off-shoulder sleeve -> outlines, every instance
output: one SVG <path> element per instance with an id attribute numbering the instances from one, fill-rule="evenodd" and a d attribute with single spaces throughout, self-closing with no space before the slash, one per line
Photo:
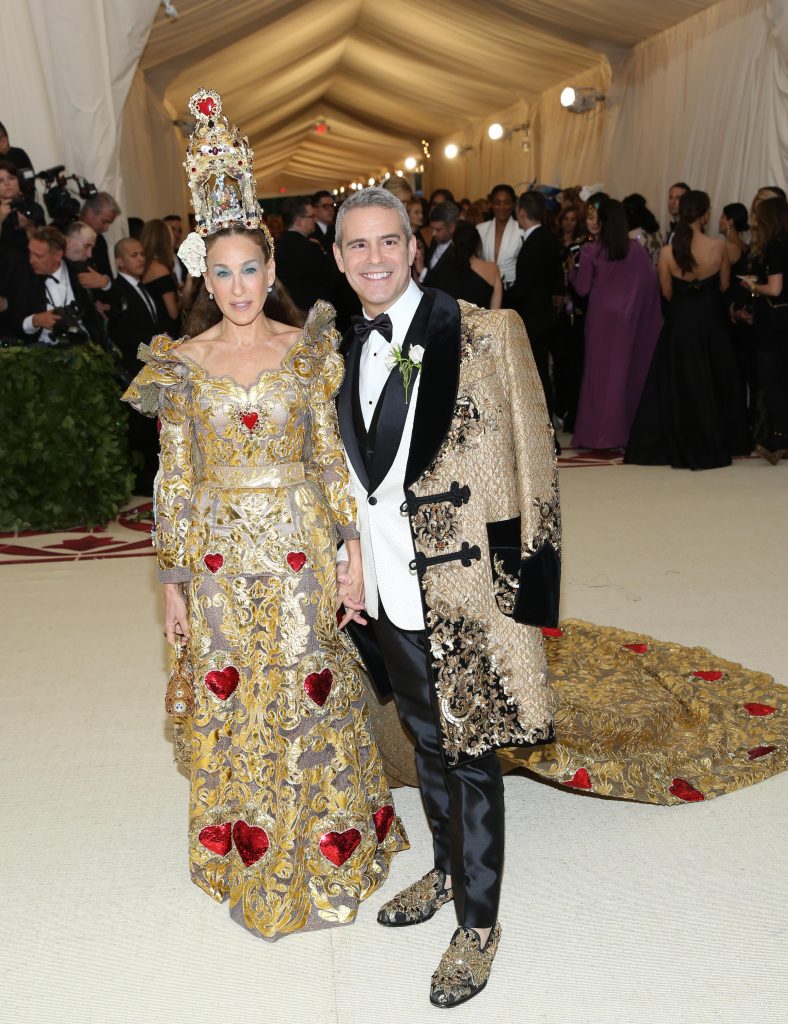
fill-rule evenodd
<path id="1" fill-rule="evenodd" d="M 159 468 L 154 487 L 154 543 L 158 557 L 159 580 L 164 583 L 188 582 L 192 574 L 188 558 L 188 539 L 191 526 L 194 473 L 192 446 L 192 424 L 188 409 L 188 385 L 186 367 L 174 357 L 172 339 L 165 337 L 154 339 L 152 346 L 141 346 L 139 356 L 147 364 L 133 381 L 122 398 L 147 416 L 158 416 L 161 426 L 159 438 L 160 447 Z"/>
<path id="2" fill-rule="evenodd" d="M 312 312 L 305 328 L 311 354 L 309 387 L 310 399 L 310 432 L 306 474 L 319 485 L 332 512 L 342 540 L 353 540 L 359 536 L 356 526 L 356 509 L 350 486 L 349 476 L 339 432 L 334 399 L 342 382 L 344 371 L 343 360 L 334 349 L 340 338 L 333 326 L 333 310 L 327 303 L 319 303 Z"/>

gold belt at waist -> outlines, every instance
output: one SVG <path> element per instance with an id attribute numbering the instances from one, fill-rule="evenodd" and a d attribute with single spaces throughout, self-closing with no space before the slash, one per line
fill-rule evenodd
<path id="1" fill-rule="evenodd" d="M 292 462 L 256 467 L 204 466 L 198 484 L 224 489 L 247 488 L 273 488 L 298 484 L 306 481 L 304 462 Z"/>

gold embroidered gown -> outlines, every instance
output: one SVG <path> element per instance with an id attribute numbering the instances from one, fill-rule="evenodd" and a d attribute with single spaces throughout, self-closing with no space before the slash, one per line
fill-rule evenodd
<path id="1" fill-rule="evenodd" d="M 183 354 L 181 342 L 162 335 L 152 341 L 146 365 L 124 396 L 136 409 L 160 417 L 160 468 L 155 487 L 155 537 L 161 581 L 182 583 L 187 596 L 196 699 L 196 712 L 181 724 L 191 775 L 189 847 L 192 880 L 217 901 L 229 900 L 231 917 L 264 938 L 353 921 L 359 903 L 382 885 L 394 854 L 407 846 L 370 727 L 360 672 L 348 642 L 337 627 L 334 604 L 336 537 L 356 538 L 353 504 L 332 401 L 344 373 L 330 306 L 319 302 L 280 368 L 263 372 L 248 391 L 229 377 L 213 377 Z"/>

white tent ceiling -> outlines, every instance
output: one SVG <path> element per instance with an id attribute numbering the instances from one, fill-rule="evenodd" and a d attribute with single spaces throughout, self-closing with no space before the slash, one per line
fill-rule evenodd
<path id="1" fill-rule="evenodd" d="M 240 0 L 219 4 L 214 0 L 176 0 L 177 20 L 159 10 L 140 65 L 147 83 L 174 117 L 185 117 L 189 95 L 201 85 L 221 92 L 226 114 L 251 138 L 260 193 L 306 190 L 399 167 L 406 156 L 420 153 L 420 140 L 440 138 L 519 101 L 534 102 L 541 93 L 700 11 L 714 5 L 714 0 L 507 0 L 480 3 L 476 0 Z M 316 135 L 313 124 L 322 116 L 330 126 L 327 134 Z"/>

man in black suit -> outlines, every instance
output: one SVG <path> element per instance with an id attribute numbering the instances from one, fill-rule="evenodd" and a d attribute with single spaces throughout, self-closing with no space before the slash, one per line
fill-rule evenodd
<path id="1" fill-rule="evenodd" d="M 79 328 L 100 344 L 103 339 L 102 325 L 91 299 L 65 258 L 66 240 L 60 231 L 52 227 L 44 227 L 31 231 L 28 242 L 30 270 L 20 287 L 18 301 L 14 308 L 17 322 L 30 341 L 51 344 L 69 340 L 69 335 L 59 338 L 57 326 L 64 316 L 54 311 L 75 303 L 78 308 Z M 72 332 L 70 340 L 84 340 L 84 333 L 80 339 Z"/>
<path id="2" fill-rule="evenodd" d="M 97 236 L 93 249 L 90 268 L 80 274 L 80 282 L 83 287 L 96 292 L 109 292 L 113 282 L 113 272 L 109 257 L 107 244 L 104 235 L 121 211 L 115 199 L 108 192 L 100 192 L 86 199 L 79 219 L 93 229 Z M 95 298 L 104 302 L 101 296 L 96 294 Z"/>
<path id="3" fill-rule="evenodd" d="M 317 241 L 325 252 L 333 256 L 332 248 L 335 236 L 334 224 L 336 212 L 336 207 L 332 194 L 325 190 L 320 190 L 311 196 L 311 202 L 314 214 L 315 228 L 310 238 Z"/>
<path id="4" fill-rule="evenodd" d="M 159 330 L 156 305 L 141 281 L 145 268 L 145 257 L 141 243 L 135 239 L 125 238 L 116 243 L 114 251 L 118 274 L 113 291 L 114 300 L 109 323 L 110 339 L 120 352 L 123 377 L 128 382 L 143 368 L 136 354 L 141 343 L 148 343 Z M 129 444 L 134 456 L 136 476 L 135 494 L 151 495 L 158 464 L 158 439 L 155 421 L 129 408 Z"/>
<path id="5" fill-rule="evenodd" d="M 515 283 L 504 293 L 504 305 L 517 311 L 524 322 L 537 368 L 544 390 L 549 413 L 553 412 L 553 394 L 549 363 L 557 321 L 554 298 L 560 285 L 561 271 L 560 247 L 557 238 L 544 225 L 546 199 L 540 192 L 530 190 L 520 195 L 517 210 L 518 222 L 522 231 L 523 242 L 517 258 Z"/>
<path id="6" fill-rule="evenodd" d="M 420 281 L 427 287 L 438 289 L 457 299 L 460 290 L 453 239 L 454 232 L 459 218 L 459 207 L 451 201 L 445 201 L 432 206 L 429 214 L 430 226 L 433 232 L 433 239 L 425 257 L 425 266 L 420 276 Z"/>
<path id="7" fill-rule="evenodd" d="M 276 272 L 295 303 L 306 315 L 317 300 L 321 298 L 336 305 L 334 270 L 333 263 L 318 242 L 310 240 L 315 228 L 315 218 L 311 200 L 306 197 L 293 197 L 284 202 L 281 213 L 285 230 L 275 245 Z"/>

